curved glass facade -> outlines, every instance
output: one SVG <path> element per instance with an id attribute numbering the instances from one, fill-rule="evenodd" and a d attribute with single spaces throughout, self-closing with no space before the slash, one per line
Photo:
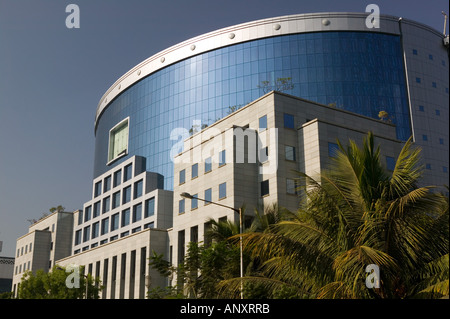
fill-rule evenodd
<path id="1" fill-rule="evenodd" d="M 290 86 L 286 93 L 327 105 L 331 104 L 346 110 L 377 119 L 379 111 L 386 111 L 392 123 L 397 124 L 397 137 L 405 141 L 411 134 L 409 107 L 407 101 L 405 76 L 402 57 L 403 53 L 399 36 L 370 32 L 318 32 L 279 36 L 256 40 L 221 48 L 175 63 L 148 76 L 129 88 L 111 102 L 100 117 L 96 129 L 94 178 L 109 170 L 113 166 L 136 154 L 147 158 L 146 169 L 164 175 L 166 189 L 173 189 L 173 166 L 170 156 L 170 150 L 177 140 L 170 140 L 171 130 L 182 127 L 188 130 L 193 126 L 193 120 L 201 120 L 202 124 L 210 124 L 227 115 L 232 108 L 243 106 L 264 94 L 263 83 L 273 85 L 277 78 L 291 78 Z M 108 166 L 109 132 L 114 126 L 129 116 L 129 135 L 128 154 Z"/>

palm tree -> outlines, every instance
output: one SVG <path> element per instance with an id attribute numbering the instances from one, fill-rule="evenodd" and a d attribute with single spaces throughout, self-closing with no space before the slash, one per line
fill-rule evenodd
<path id="1" fill-rule="evenodd" d="M 295 289 L 297 296 L 307 296 L 311 298 L 406 298 L 419 297 L 434 298 L 449 295 L 448 265 L 449 257 L 449 225 L 448 200 L 440 194 L 432 192 L 432 187 L 417 187 L 423 169 L 420 164 L 420 150 L 413 147 L 411 138 L 406 142 L 397 159 L 394 171 L 390 174 L 381 163 L 379 147 L 375 148 L 373 134 L 369 133 L 360 149 L 352 140 L 346 149 L 338 142 L 340 149 L 327 171 L 323 172 L 318 180 L 299 172 L 299 178 L 304 180 L 306 197 L 296 214 L 289 220 L 285 220 L 268 227 L 264 232 L 244 234 L 244 247 L 264 261 L 261 268 L 262 276 L 247 277 L 246 281 L 264 284 L 272 295 L 283 288 Z M 367 288 L 366 283 L 366 269 L 367 265 L 376 265 L 380 271 L 380 288 Z M 222 284 L 234 292 L 237 286 L 236 280 L 229 280 Z"/>

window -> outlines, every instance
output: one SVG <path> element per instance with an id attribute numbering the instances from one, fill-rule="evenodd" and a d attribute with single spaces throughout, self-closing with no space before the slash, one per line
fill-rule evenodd
<path id="1" fill-rule="evenodd" d="M 198 194 L 196 194 L 192 196 L 193 198 L 191 200 L 191 210 L 193 210 L 198 208 Z"/>
<path id="2" fill-rule="evenodd" d="M 198 177 L 198 163 L 194 164 L 193 164 L 191 168 L 191 177 L 192 179 Z"/>
<path id="3" fill-rule="evenodd" d="M 128 181 L 129 180 L 133 177 L 132 170 L 132 164 L 130 164 L 124 167 L 124 182 Z"/>
<path id="4" fill-rule="evenodd" d="M 90 226 L 86 226 L 83 230 L 83 242 L 89 241 L 90 239 Z"/>
<path id="5" fill-rule="evenodd" d="M 81 244 L 81 240 L 82 230 L 80 229 L 81 230 L 77 230 L 75 234 L 75 243 L 73 244 L 77 245 Z M 18 252 L 19 254 L 19 251 Z"/>
<path id="6" fill-rule="evenodd" d="M 432 86 L 433 88 L 437 88 L 437 83 L 436 82 L 432 82 Z"/>
<path id="7" fill-rule="evenodd" d="M 296 161 L 296 151 L 295 147 L 291 146 L 285 146 L 285 159 L 288 160 L 292 161 Z"/>
<path id="8" fill-rule="evenodd" d="M 395 159 L 394 157 L 386 156 L 386 166 L 387 170 L 392 171 L 394 171 L 396 162 L 395 163 Z"/>
<path id="9" fill-rule="evenodd" d="M 100 201 L 99 201 L 95 203 L 94 202 L 93 214 L 93 218 L 98 217 L 100 214 Z"/>
<path id="10" fill-rule="evenodd" d="M 155 207 L 155 201 L 154 197 L 151 198 L 145 201 L 145 210 L 144 217 L 146 218 L 154 215 Z"/>
<path id="11" fill-rule="evenodd" d="M 212 200 L 212 189 L 210 188 L 206 190 L 205 191 L 205 205 L 208 205 Z"/>
<path id="12" fill-rule="evenodd" d="M 444 139 L 443 138 L 439 138 L 439 144 L 443 145 L 444 143 Z"/>
<path id="13" fill-rule="evenodd" d="M 269 181 L 267 180 L 263 181 L 262 181 L 260 185 L 261 195 L 262 196 L 270 195 L 269 194 Z"/>
<path id="14" fill-rule="evenodd" d="M 442 169 L 443 167 L 443 172 L 445 173 L 449 172 L 448 171 L 447 167 L 443 166 Z"/>
<path id="15" fill-rule="evenodd" d="M 133 207 L 133 222 L 136 222 L 141 220 L 142 218 L 142 204 L 138 204 Z"/>
<path id="16" fill-rule="evenodd" d="M 426 163 L 425 168 L 429 170 L 431 170 L 431 164 L 430 163 Z"/>
<path id="17" fill-rule="evenodd" d="M 179 212 L 177 213 L 181 214 L 185 212 L 185 199 L 181 199 L 180 201 L 179 199 Z"/>
<path id="18" fill-rule="evenodd" d="M 328 153 L 329 157 L 335 157 L 337 155 L 339 148 L 338 144 L 329 142 L 328 145 Z"/>
<path id="19" fill-rule="evenodd" d="M 111 176 L 107 176 L 106 178 L 105 176 L 104 183 L 104 190 L 102 191 L 106 192 L 110 190 L 111 188 Z"/>
<path id="20" fill-rule="evenodd" d="M 85 208 L 84 221 L 85 222 L 90 220 L 91 218 L 91 206 L 89 206 Z"/>
<path id="21" fill-rule="evenodd" d="M 421 78 L 417 77 L 416 78 L 416 83 L 421 83 Z"/>
<path id="22" fill-rule="evenodd" d="M 109 212 L 109 211 L 111 204 L 111 197 L 108 196 L 108 197 L 103 198 L 103 213 L 105 213 Z"/>
<path id="23" fill-rule="evenodd" d="M 130 186 L 123 188 L 123 204 L 128 203 L 131 199 L 131 186 Z"/>
<path id="24" fill-rule="evenodd" d="M 424 106 L 423 105 L 419 105 L 419 111 L 424 112 Z"/>
<path id="25" fill-rule="evenodd" d="M 289 128 L 294 129 L 294 116 L 290 114 L 284 113 L 284 126 L 285 128 Z"/>
<path id="26" fill-rule="evenodd" d="M 433 60 L 433 55 L 431 54 L 429 54 L 429 60 Z"/>
<path id="27" fill-rule="evenodd" d="M 296 195 L 297 193 L 296 181 L 293 179 L 288 179 L 290 178 L 286 179 L 286 191 L 287 193 L 292 195 Z"/>
<path id="28" fill-rule="evenodd" d="M 97 222 L 92 225 L 92 239 L 93 239 L 99 236 L 99 230 L 100 224 L 101 223 Z"/>
<path id="29" fill-rule="evenodd" d="M 95 182 L 94 193 L 94 197 L 96 197 L 100 195 L 101 194 L 102 186 L 102 182 L 100 181 L 96 183 Z"/>
<path id="30" fill-rule="evenodd" d="M 180 171 L 179 172 L 179 183 L 180 185 L 184 183 L 185 183 L 185 169 L 184 169 Z"/>
<path id="31" fill-rule="evenodd" d="M 101 234 L 103 235 L 107 233 L 108 233 L 109 225 L 109 218 L 106 218 L 102 220 L 101 229 Z"/>
<path id="32" fill-rule="evenodd" d="M 128 118 L 118 124 L 110 130 L 109 137 L 109 142 L 108 163 L 114 160 L 127 154 L 128 146 Z"/>
<path id="33" fill-rule="evenodd" d="M 114 172 L 114 177 L 113 186 L 115 187 L 121 184 L 121 170 Z"/>
<path id="34" fill-rule="evenodd" d="M 120 191 L 119 191 L 113 194 L 112 210 L 113 209 L 120 206 Z"/>
<path id="35" fill-rule="evenodd" d="M 205 160 L 205 173 L 210 172 L 212 169 L 212 161 L 211 157 L 207 158 Z"/>
<path id="36" fill-rule="evenodd" d="M 126 209 L 122 211 L 121 224 L 122 227 L 129 225 L 130 221 L 130 209 Z"/>
<path id="37" fill-rule="evenodd" d="M 142 196 L 143 186 L 143 180 L 138 180 L 134 185 L 134 199 L 138 198 Z"/>
<path id="38" fill-rule="evenodd" d="M 226 189 L 226 182 L 225 182 L 219 185 L 219 199 L 222 199 L 226 197 L 227 196 Z"/>
<path id="39" fill-rule="evenodd" d="M 267 117 L 266 115 L 259 118 L 259 128 L 261 131 L 267 129 Z"/>
<path id="40" fill-rule="evenodd" d="M 418 51 L 415 49 L 413 49 L 413 55 L 418 55 Z"/>
<path id="41" fill-rule="evenodd" d="M 428 139 L 427 135 L 424 134 L 422 135 L 423 141 L 428 141 Z"/>
<path id="42" fill-rule="evenodd" d="M 441 110 L 437 109 L 435 111 L 436 116 L 440 116 L 440 111 Z"/>
<path id="43" fill-rule="evenodd" d="M 111 216 L 111 231 L 117 230 L 119 227 L 119 213 L 117 213 Z"/>
<path id="44" fill-rule="evenodd" d="M 226 150 L 221 150 L 223 151 L 219 152 L 219 167 L 225 165 L 226 163 Z"/>

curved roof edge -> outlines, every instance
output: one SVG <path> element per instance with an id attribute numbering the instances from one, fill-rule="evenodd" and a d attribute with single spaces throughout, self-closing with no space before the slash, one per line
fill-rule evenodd
<path id="1" fill-rule="evenodd" d="M 367 28 L 366 23 L 367 13 L 333 12 L 315 13 L 289 15 L 252 21 L 224 28 L 194 37 L 179 43 L 157 53 L 135 66 L 122 76 L 107 90 L 98 103 L 95 119 L 95 130 L 100 116 L 114 98 L 132 85 L 151 74 L 170 65 L 190 57 L 223 47 L 263 38 L 300 33 L 327 31 L 366 31 L 395 34 L 400 34 L 398 22 L 400 18 L 395 16 L 385 15 L 380 15 L 380 28 Z M 429 26 L 410 20 L 402 19 L 403 23 L 414 25 L 440 35 L 440 33 Z"/>

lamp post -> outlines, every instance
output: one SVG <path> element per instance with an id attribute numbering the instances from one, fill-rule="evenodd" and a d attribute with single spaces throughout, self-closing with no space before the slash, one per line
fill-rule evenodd
<path id="1" fill-rule="evenodd" d="M 242 235 L 243 231 L 243 213 L 241 208 L 236 208 L 221 204 L 210 201 L 196 197 L 195 197 L 190 194 L 186 192 L 182 192 L 180 195 L 181 197 L 189 199 L 195 199 L 199 200 L 219 206 L 230 209 L 238 213 L 239 214 L 240 224 L 240 275 L 241 281 L 240 294 L 242 300 L 243 298 L 243 239 Z"/>

